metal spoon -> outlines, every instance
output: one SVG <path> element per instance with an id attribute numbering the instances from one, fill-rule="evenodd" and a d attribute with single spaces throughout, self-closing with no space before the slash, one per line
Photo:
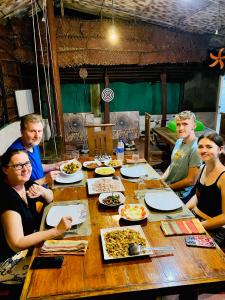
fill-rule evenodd
<path id="1" fill-rule="evenodd" d="M 163 247 L 145 247 L 139 244 L 131 243 L 133 244 L 129 244 L 128 249 L 129 254 L 130 256 L 134 255 L 138 255 L 142 253 L 144 251 L 174 251 L 175 249 L 175 248 L 171 246 Z"/>

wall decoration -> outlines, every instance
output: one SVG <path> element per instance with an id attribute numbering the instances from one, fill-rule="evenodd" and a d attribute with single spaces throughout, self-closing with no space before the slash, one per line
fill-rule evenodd
<path id="1" fill-rule="evenodd" d="M 121 137 L 127 141 L 129 140 L 133 140 L 137 138 L 139 138 L 139 111 L 128 111 L 126 112 L 111 112 L 110 115 L 110 123 L 115 124 L 113 128 L 113 139 L 117 139 Z"/>
<path id="2" fill-rule="evenodd" d="M 217 57 L 216 55 L 214 55 L 211 51 L 210 54 L 210 58 L 215 61 L 209 65 L 209 67 L 213 67 L 217 65 L 218 63 L 220 67 L 220 69 L 223 69 L 224 68 L 224 64 L 223 60 L 225 59 L 225 56 L 222 56 L 222 54 L 225 48 L 220 48 L 222 49 L 219 49 Z"/>
<path id="3" fill-rule="evenodd" d="M 113 90 L 109 88 L 105 88 L 105 90 L 104 88 L 101 94 L 102 98 L 103 101 L 108 102 L 112 101 L 114 98 L 114 94 Z"/>
<path id="4" fill-rule="evenodd" d="M 94 123 L 94 115 L 91 113 L 64 113 L 63 116 L 64 120 L 65 134 L 65 143 L 68 144 L 72 145 L 77 148 L 83 147 L 83 146 L 87 140 L 87 135 L 85 125 L 88 123 Z"/>

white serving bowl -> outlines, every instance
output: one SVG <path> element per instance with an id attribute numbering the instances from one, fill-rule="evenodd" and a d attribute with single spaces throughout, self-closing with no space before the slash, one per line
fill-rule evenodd
<path id="1" fill-rule="evenodd" d="M 95 173 L 102 176 L 109 176 L 115 173 L 115 169 L 112 167 L 99 167 L 95 169 Z"/>
<path id="2" fill-rule="evenodd" d="M 125 196 L 120 192 L 110 192 L 108 193 L 101 193 L 99 196 L 99 202 L 104 205 L 109 207 L 113 207 L 118 206 L 125 203 Z M 110 205 L 110 203 L 106 203 L 105 204 L 104 199 L 110 196 L 113 196 L 111 195 L 115 196 L 119 196 L 119 203 L 113 204 L 113 201 Z"/>
<path id="3" fill-rule="evenodd" d="M 63 175 L 68 176 L 74 176 L 74 174 L 76 174 L 80 169 L 81 171 L 82 166 L 80 162 L 74 159 L 72 160 L 70 160 L 65 163 L 61 164 L 60 166 L 60 170 Z M 68 171 L 65 169 L 68 168 Z"/>

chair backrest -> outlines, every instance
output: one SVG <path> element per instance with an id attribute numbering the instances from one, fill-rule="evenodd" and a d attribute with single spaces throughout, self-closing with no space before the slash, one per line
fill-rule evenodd
<path id="1" fill-rule="evenodd" d="M 107 154 L 112 156 L 113 152 L 113 148 L 112 131 L 112 126 L 114 126 L 114 124 L 89 124 L 85 126 L 87 129 L 89 153 L 90 156 Z M 100 131 L 95 129 L 100 128 Z"/>

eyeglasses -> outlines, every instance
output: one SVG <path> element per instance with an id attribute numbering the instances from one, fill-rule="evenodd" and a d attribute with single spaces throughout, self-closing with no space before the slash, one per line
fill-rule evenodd
<path id="1" fill-rule="evenodd" d="M 19 164 L 8 165 L 8 167 L 12 167 L 16 170 L 22 170 L 24 166 L 28 168 L 32 167 L 31 166 L 31 162 L 29 161 L 27 161 L 27 162 Z"/>

